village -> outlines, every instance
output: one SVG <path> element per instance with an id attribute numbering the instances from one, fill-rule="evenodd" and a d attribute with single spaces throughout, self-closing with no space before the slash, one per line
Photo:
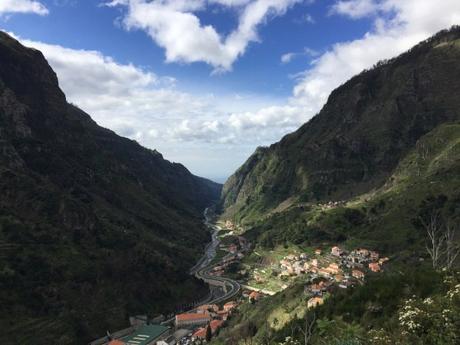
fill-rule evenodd
<path id="1" fill-rule="evenodd" d="M 305 304 L 308 309 L 322 305 L 326 299 L 338 289 L 346 289 L 359 284 L 363 284 L 367 275 L 381 272 L 389 258 L 381 256 L 378 252 L 363 248 L 355 249 L 348 251 L 338 246 L 327 247 L 312 249 L 304 252 L 297 250 L 282 256 L 279 260 L 271 262 L 262 269 L 256 265 L 251 266 L 251 261 L 244 260 L 250 253 L 250 244 L 240 233 L 239 229 L 228 221 L 221 226 L 218 237 L 219 243 L 213 260 L 206 271 L 209 276 L 216 277 L 238 277 L 238 284 L 241 288 L 232 300 L 227 300 L 217 303 L 203 303 L 188 311 L 176 314 L 166 322 L 164 317 L 154 320 L 137 320 L 138 324 L 133 326 L 134 331 L 127 336 L 118 338 L 101 344 L 116 345 L 185 345 L 202 344 L 208 342 L 219 333 L 220 329 L 226 326 L 230 318 L 238 311 L 238 307 L 246 303 L 254 304 L 267 295 L 271 295 L 285 289 L 298 279 L 304 281 Z M 272 291 L 264 288 L 269 279 L 282 282 L 278 290 Z M 261 273 L 270 271 L 269 278 L 262 278 Z M 256 252 L 252 251 L 252 255 L 260 255 Z"/>
<path id="2" fill-rule="evenodd" d="M 305 287 L 305 293 L 309 298 L 307 302 L 308 309 L 323 304 L 327 295 L 333 291 L 334 287 L 345 289 L 352 287 L 357 284 L 363 284 L 365 277 L 369 272 L 378 273 L 382 271 L 384 264 L 390 259 L 387 257 L 381 257 L 378 252 L 362 248 L 348 252 L 337 246 L 333 246 L 330 250 L 325 252 L 321 249 L 316 249 L 313 256 L 309 258 L 306 254 L 285 256 L 279 263 L 281 270 L 280 276 L 294 276 L 307 275 L 308 281 Z"/>

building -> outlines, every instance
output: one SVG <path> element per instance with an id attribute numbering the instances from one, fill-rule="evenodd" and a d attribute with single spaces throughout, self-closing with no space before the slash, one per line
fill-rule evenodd
<path id="1" fill-rule="evenodd" d="M 321 255 L 322 252 L 321 249 L 316 249 L 315 252 L 316 255 Z"/>
<path id="2" fill-rule="evenodd" d="M 221 328 L 223 324 L 223 320 L 214 320 L 210 322 L 208 326 L 199 328 L 193 335 L 192 338 L 195 339 L 206 339 L 207 327 L 209 326 L 211 330 L 211 334 L 214 335 Z"/>
<path id="3" fill-rule="evenodd" d="M 379 259 L 379 264 L 381 265 L 386 262 L 390 260 L 389 259 L 388 257 L 384 257 Z"/>
<path id="4" fill-rule="evenodd" d="M 207 327 L 201 327 L 193 333 L 192 338 L 193 339 L 206 339 Z"/>
<path id="5" fill-rule="evenodd" d="M 327 268 L 330 273 L 333 274 L 338 274 L 340 272 L 340 268 L 338 264 L 336 263 L 331 263 L 328 268 Z"/>
<path id="6" fill-rule="evenodd" d="M 225 321 L 228 319 L 230 311 L 229 311 L 222 310 L 217 312 L 217 317 L 222 320 Z"/>
<path id="7" fill-rule="evenodd" d="M 216 312 L 220 309 L 219 308 L 217 305 L 213 304 L 205 304 L 207 305 L 202 305 L 196 308 L 197 312 L 203 313 L 206 312 Z"/>
<path id="8" fill-rule="evenodd" d="M 321 282 L 317 284 L 313 284 L 308 287 L 311 293 L 316 294 L 321 294 L 324 290 L 325 292 L 326 288 L 323 282 Z"/>
<path id="9" fill-rule="evenodd" d="M 313 297 L 308 300 L 307 305 L 308 309 L 317 307 L 318 306 L 323 304 L 324 302 L 323 298 L 321 297 Z"/>
<path id="10" fill-rule="evenodd" d="M 341 256 L 343 254 L 343 250 L 337 246 L 333 246 L 331 250 L 331 254 L 335 256 Z"/>
<path id="11" fill-rule="evenodd" d="M 235 301 L 232 301 L 225 303 L 223 307 L 223 310 L 227 312 L 232 310 L 233 309 L 237 307 L 238 303 Z"/>
<path id="12" fill-rule="evenodd" d="M 259 292 L 253 291 L 252 291 L 249 296 L 249 300 L 253 302 L 257 301 L 261 298 L 261 294 Z"/>
<path id="13" fill-rule="evenodd" d="M 352 276 L 356 278 L 357 279 L 362 279 L 366 276 L 365 275 L 362 271 L 354 269 L 352 271 Z"/>
<path id="14" fill-rule="evenodd" d="M 212 320 L 210 324 L 212 334 L 214 334 L 222 327 L 223 323 L 223 321 L 221 320 Z"/>
<path id="15" fill-rule="evenodd" d="M 338 283 L 342 282 L 345 279 L 343 275 L 341 274 L 337 274 L 334 276 L 334 280 Z"/>
<path id="16" fill-rule="evenodd" d="M 193 327 L 205 325 L 211 321 L 211 317 L 209 313 L 207 312 L 203 312 L 205 313 L 188 313 L 180 314 L 176 315 L 175 319 L 175 323 L 176 327 Z"/>
<path id="17" fill-rule="evenodd" d="M 122 341 L 118 340 L 112 340 L 107 344 L 110 345 L 124 345 L 126 344 Z"/>
<path id="18" fill-rule="evenodd" d="M 318 274 L 324 277 L 330 277 L 331 275 L 331 273 L 328 268 L 321 268 L 318 270 Z"/>
<path id="19" fill-rule="evenodd" d="M 135 332 L 128 336 L 122 339 L 125 345 L 154 345 L 158 341 L 165 339 L 170 335 L 170 329 L 167 327 L 159 325 L 144 325 L 135 330 Z"/>
<path id="20" fill-rule="evenodd" d="M 380 263 L 369 263 L 369 269 L 374 272 L 380 272 L 381 268 L 379 264 Z"/>
<path id="21" fill-rule="evenodd" d="M 369 250 L 362 248 L 357 251 L 359 255 L 363 256 L 364 257 L 368 257 L 369 255 Z"/>

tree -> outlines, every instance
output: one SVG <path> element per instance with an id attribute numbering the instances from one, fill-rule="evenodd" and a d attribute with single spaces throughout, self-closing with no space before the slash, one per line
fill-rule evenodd
<path id="1" fill-rule="evenodd" d="M 443 256 L 444 252 L 444 245 L 446 240 L 446 236 L 443 230 L 443 226 L 441 216 L 439 210 L 432 210 L 427 216 L 423 217 L 419 217 L 420 222 L 425 230 L 428 236 L 428 240 L 426 246 L 427 251 L 430 256 L 432 261 L 432 265 L 434 269 L 438 269 L 442 266 L 441 260 Z"/>
<path id="2" fill-rule="evenodd" d="M 458 223 L 452 220 L 449 220 L 446 225 L 446 231 L 445 235 L 446 245 L 446 269 L 452 269 L 456 259 L 460 253 L 460 247 L 458 243 L 456 243 L 456 235 L 458 227 Z"/>
<path id="3" fill-rule="evenodd" d="M 303 334 L 304 338 L 304 345 L 306 345 L 310 344 L 310 341 L 313 334 L 313 327 L 315 326 L 316 320 L 316 315 L 314 312 L 310 318 L 310 313 L 306 313 L 304 327 L 299 327 L 300 332 Z"/>

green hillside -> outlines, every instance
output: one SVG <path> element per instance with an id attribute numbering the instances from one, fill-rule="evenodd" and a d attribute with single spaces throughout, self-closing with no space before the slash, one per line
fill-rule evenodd
<path id="1" fill-rule="evenodd" d="M 458 110 L 460 106 L 459 91 L 460 28 L 456 27 L 449 31 L 445 31 L 418 45 L 399 57 L 379 64 L 374 68 L 355 77 L 331 93 L 326 104 L 319 114 L 295 132 L 284 137 L 281 141 L 266 148 L 261 148 L 224 184 L 222 201 L 223 217 L 247 224 L 298 203 L 311 203 L 348 200 L 381 187 L 385 184 L 402 158 L 406 156 L 420 138 L 441 124 L 458 121 L 460 117 Z"/>
<path id="2" fill-rule="evenodd" d="M 267 253 L 304 252 L 311 258 L 315 248 L 330 249 L 333 244 L 349 250 L 361 247 L 372 249 L 390 258 L 388 265 L 378 275 L 368 271 L 363 283 L 350 288 L 335 288 L 327 292 L 323 306 L 308 310 L 307 301 L 312 296 L 304 292 L 307 275 L 289 279 L 289 287 L 254 304 L 245 303 L 227 328 L 214 340 L 213 344 L 354 345 L 427 345 L 457 345 L 460 338 L 460 288 L 459 257 L 451 268 L 443 265 L 433 268 L 432 261 L 426 249 L 428 234 L 423 224 L 436 214 L 440 230 L 445 231 L 447 225 L 457 229 L 453 243 L 457 247 L 460 241 L 460 91 L 460 28 L 455 27 L 419 44 L 401 56 L 362 73 L 334 91 L 322 111 L 307 124 L 268 148 L 259 148 L 225 184 L 221 202 L 223 219 L 233 220 L 245 229 L 244 235 L 256 245 L 253 254 L 244 260 L 242 265 L 247 270 L 256 257 L 259 271 Z M 306 341 L 305 331 L 311 324 L 311 334 Z"/>
<path id="3" fill-rule="evenodd" d="M 202 297 L 207 293 L 207 288 L 187 273 L 209 240 L 209 235 L 202 223 L 203 210 L 218 198 L 220 185 L 192 175 L 184 166 L 164 160 L 160 153 L 142 147 L 136 143 L 99 126 L 83 111 L 68 103 L 58 84 L 57 77 L 39 51 L 26 48 L 4 33 L 0 33 L 0 339 L 3 344 L 81 344 L 127 326 L 129 315 L 169 312 L 177 305 Z"/>

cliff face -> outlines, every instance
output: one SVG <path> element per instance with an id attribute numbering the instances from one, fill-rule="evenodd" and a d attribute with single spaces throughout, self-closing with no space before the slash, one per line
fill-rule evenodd
<path id="1" fill-rule="evenodd" d="M 4 33 L 0 33 L 0 315 L 1 338 L 3 343 L 41 343 L 79 344 L 126 325 L 128 315 L 136 313 L 153 313 L 168 310 L 176 304 L 201 297 L 207 290 L 186 274 L 208 240 L 208 235 L 202 225 L 202 211 L 219 197 L 220 185 L 192 175 L 184 166 L 166 161 L 158 152 L 146 149 L 135 142 L 118 136 L 111 131 L 98 126 L 87 114 L 67 102 L 55 74 L 39 51 L 26 48 Z"/>
<path id="2" fill-rule="evenodd" d="M 393 60 L 380 64 L 371 70 L 363 72 L 332 92 L 327 103 L 318 115 L 299 129 L 268 148 L 259 149 L 225 184 L 221 203 L 226 217 L 248 222 L 297 202 L 308 202 L 345 200 L 382 186 L 402 159 L 421 137 L 441 124 L 458 121 L 460 117 L 460 31 L 458 27 L 440 33 Z"/>

